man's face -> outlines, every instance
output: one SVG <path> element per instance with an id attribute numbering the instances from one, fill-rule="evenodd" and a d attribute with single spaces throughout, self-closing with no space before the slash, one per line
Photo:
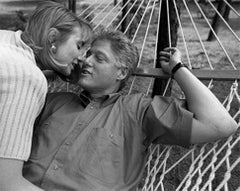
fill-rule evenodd
<path id="1" fill-rule="evenodd" d="M 88 51 L 86 56 L 86 60 L 83 64 L 80 79 L 78 84 L 91 93 L 97 93 L 106 94 L 111 93 L 118 87 L 119 81 L 119 77 L 121 73 L 121 69 L 116 66 L 117 61 L 111 48 L 110 42 L 106 40 L 98 40 L 93 43 L 91 48 Z"/>

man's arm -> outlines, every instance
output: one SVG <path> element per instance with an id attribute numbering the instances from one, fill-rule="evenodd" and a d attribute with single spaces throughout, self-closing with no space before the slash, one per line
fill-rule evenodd
<path id="1" fill-rule="evenodd" d="M 238 127 L 236 121 L 232 118 L 228 112 L 222 105 L 212 92 L 186 68 L 181 66 L 174 74 L 174 78 L 180 86 L 186 97 L 188 108 L 194 115 L 190 143 L 200 143 L 214 141 L 218 139 L 226 137 L 230 135 L 236 131 Z M 162 62 L 161 62 L 163 70 L 169 74 L 172 69 L 177 63 L 181 62 L 181 53 L 175 48 L 170 48 L 163 52 L 162 53 L 161 58 Z M 171 55 L 167 52 L 172 51 Z M 169 61 L 170 62 L 164 62 Z"/>
<path id="2" fill-rule="evenodd" d="M 22 175 L 22 171 L 23 161 L 19 160 L 11 159 L 6 159 L 0 158 L 0 185 L 1 191 L 43 191 L 43 190 L 37 187 L 25 179 L 24 179 Z"/>

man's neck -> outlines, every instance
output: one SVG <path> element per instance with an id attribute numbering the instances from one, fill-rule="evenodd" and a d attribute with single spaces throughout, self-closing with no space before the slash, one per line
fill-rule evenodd
<path id="1" fill-rule="evenodd" d="M 91 91 L 93 92 L 89 91 L 89 93 L 91 98 L 95 100 L 103 97 L 113 93 L 117 93 L 119 88 L 117 85 L 116 87 L 115 87 L 111 89 L 99 91 Z"/>

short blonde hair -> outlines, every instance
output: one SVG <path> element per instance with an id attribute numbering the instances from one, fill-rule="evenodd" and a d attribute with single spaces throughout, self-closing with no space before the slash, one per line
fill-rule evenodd
<path id="1" fill-rule="evenodd" d="M 62 4 L 51 1 L 44 1 L 39 4 L 33 12 L 29 19 L 25 30 L 22 35 L 24 42 L 29 45 L 32 49 L 35 55 L 37 62 L 43 63 L 41 64 L 45 66 L 49 63 L 51 63 L 51 59 L 49 57 L 49 52 L 51 44 L 48 39 L 48 33 L 50 28 L 56 28 L 60 34 L 57 41 L 64 42 L 71 33 L 75 26 L 81 26 L 82 32 L 90 35 L 92 30 L 91 26 L 86 22 L 78 17 L 68 9 Z"/>

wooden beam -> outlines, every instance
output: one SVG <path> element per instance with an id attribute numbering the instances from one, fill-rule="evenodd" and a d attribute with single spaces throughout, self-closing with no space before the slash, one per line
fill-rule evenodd
<path id="1" fill-rule="evenodd" d="M 193 69 L 195 70 L 190 70 L 195 76 L 201 80 L 208 80 L 212 79 L 215 80 L 230 81 L 238 79 L 240 79 L 240 70 L 211 70 L 207 69 L 205 70 Z M 145 77 L 152 77 L 162 79 L 168 79 L 170 76 L 168 74 L 164 73 L 162 69 L 158 68 L 146 68 L 138 67 L 133 74 L 133 75 Z M 55 80 L 57 76 L 57 74 L 51 70 L 44 70 L 43 72 L 47 79 L 50 80 Z"/>
<path id="2" fill-rule="evenodd" d="M 201 80 L 209 80 L 211 79 L 216 80 L 229 81 L 237 79 L 240 79 L 240 70 L 209 70 L 201 69 L 203 70 L 197 69 L 192 69 L 194 70 L 190 70 L 195 76 Z M 151 77 L 163 79 L 168 79 L 170 76 L 168 74 L 164 73 L 162 69 L 158 68 L 139 68 L 141 67 L 137 68 L 133 74 L 133 75 L 147 77 Z"/>

